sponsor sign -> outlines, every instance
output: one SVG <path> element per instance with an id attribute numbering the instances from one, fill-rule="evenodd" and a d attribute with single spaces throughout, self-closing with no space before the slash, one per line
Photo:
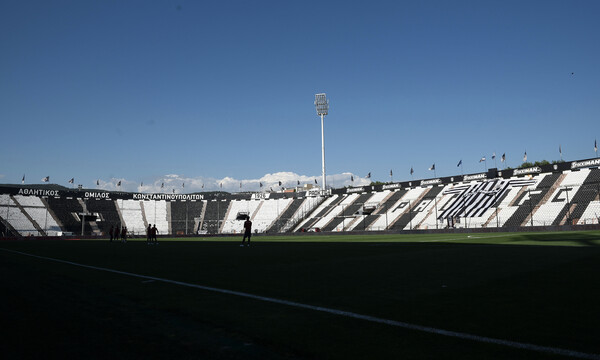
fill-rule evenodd
<path id="1" fill-rule="evenodd" d="M 442 180 L 438 178 L 439 179 L 423 180 L 422 180 L 420 184 L 421 186 L 426 185 L 431 185 L 438 184 L 442 183 Z"/>
<path id="2" fill-rule="evenodd" d="M 571 169 L 581 168 L 588 167 L 596 166 L 600 166 L 600 159 L 592 159 L 594 160 L 576 161 L 572 162 L 571 165 Z"/>
<path id="3" fill-rule="evenodd" d="M 463 181 L 469 181 L 473 180 L 486 179 L 487 177 L 487 173 L 482 173 L 478 174 L 470 175 L 466 175 L 463 177 Z"/>
<path id="4" fill-rule="evenodd" d="M 536 166 L 537 167 L 533 167 L 521 169 L 516 169 L 512 172 L 514 176 L 528 174 L 537 173 L 541 173 L 542 171 L 542 169 L 541 168 Z"/>

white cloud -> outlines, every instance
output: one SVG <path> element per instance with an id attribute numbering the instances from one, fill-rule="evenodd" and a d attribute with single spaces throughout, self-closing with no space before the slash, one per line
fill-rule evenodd
<path id="1" fill-rule="evenodd" d="M 257 179 L 239 179 L 227 177 L 221 179 L 205 177 L 192 178 L 174 174 L 168 174 L 154 180 L 150 183 L 140 183 L 122 178 L 114 178 L 107 181 L 99 180 L 100 185 L 96 188 L 107 190 L 152 193 L 187 193 L 209 191 L 224 191 L 229 192 L 252 191 L 261 191 L 278 190 L 282 188 L 292 188 L 297 187 L 299 182 L 301 187 L 307 184 L 314 184 L 317 179 L 317 186 L 321 186 L 321 176 L 300 175 L 293 172 L 278 172 L 270 174 L 266 174 Z M 360 186 L 370 184 L 371 180 L 349 173 L 327 175 L 328 187 Z M 116 186 L 120 180 L 122 186 Z"/>

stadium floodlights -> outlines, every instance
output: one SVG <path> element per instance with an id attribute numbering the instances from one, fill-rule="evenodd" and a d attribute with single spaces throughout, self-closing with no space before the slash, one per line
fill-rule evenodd
<path id="1" fill-rule="evenodd" d="M 328 115 L 328 112 L 329 102 L 327 98 L 325 93 L 321 93 L 319 94 L 315 94 L 315 104 L 317 113 L 319 116 L 324 115 Z"/>

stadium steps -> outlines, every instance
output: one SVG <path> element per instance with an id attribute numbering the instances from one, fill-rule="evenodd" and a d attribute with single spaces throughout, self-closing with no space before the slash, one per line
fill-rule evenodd
<path id="1" fill-rule="evenodd" d="M 551 196 L 560 185 L 564 179 L 567 175 L 563 173 L 559 174 L 553 174 L 544 178 L 540 184 L 541 187 L 543 181 L 550 178 L 549 181 L 557 175 L 557 177 L 547 189 L 545 189 L 541 195 L 541 199 L 536 203 L 531 212 L 525 220 L 520 226 L 526 226 L 526 224 L 531 223 L 531 216 L 534 220 L 533 223 L 535 226 L 535 214 L 539 211 L 541 206 L 549 201 Z"/>
<path id="2" fill-rule="evenodd" d="M 403 230 L 406 226 L 410 224 L 414 216 L 413 213 L 413 209 L 421 203 L 428 193 L 432 188 L 430 188 L 418 196 L 414 201 L 410 201 L 409 205 L 397 216 L 390 222 L 386 229 Z M 414 224 L 412 224 L 412 229 L 415 229 Z"/>
<path id="3" fill-rule="evenodd" d="M 15 197 L 11 195 L 10 198 L 13 200 L 17 207 L 22 213 L 32 224 L 39 234 L 41 234 L 45 236 L 46 234 L 42 228 L 40 226 L 27 212 L 24 208 L 18 201 Z"/>

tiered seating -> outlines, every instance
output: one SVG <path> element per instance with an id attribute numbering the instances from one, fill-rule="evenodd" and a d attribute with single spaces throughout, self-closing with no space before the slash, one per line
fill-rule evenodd
<path id="1" fill-rule="evenodd" d="M 411 229 L 413 224 L 412 219 L 415 215 L 413 210 L 418 206 L 421 205 L 421 199 L 431 188 L 422 188 L 420 187 L 411 189 L 395 204 L 384 214 L 382 214 L 378 220 L 371 226 L 371 229 L 376 230 L 383 230 L 389 228 L 399 230 L 404 229 L 408 224 Z"/>
<path id="2" fill-rule="evenodd" d="M 600 224 L 600 201 L 596 200 L 590 202 L 583 213 L 578 219 L 577 224 Z"/>
<path id="3" fill-rule="evenodd" d="M 123 220 L 127 229 L 130 234 L 141 235 L 146 235 L 146 228 L 143 217 L 141 205 L 139 200 L 116 200 L 117 205 L 119 208 L 122 215 Z"/>
<path id="4" fill-rule="evenodd" d="M 414 207 L 415 211 L 412 215 L 413 217 L 405 227 L 404 230 L 409 230 L 412 222 L 412 229 L 431 229 L 442 228 L 444 227 L 444 223 L 437 220 L 442 208 L 449 199 L 449 197 L 441 195 L 445 187 L 441 186 L 435 186 L 430 188 L 421 200 L 420 204 Z"/>
<path id="5" fill-rule="evenodd" d="M 201 230 L 205 232 L 210 234 L 214 234 L 219 233 L 222 223 L 226 213 L 229 206 L 230 200 L 213 200 L 207 201 L 206 213 L 205 213 L 202 221 Z"/>
<path id="6" fill-rule="evenodd" d="M 318 220 L 313 226 L 315 228 L 319 228 L 324 231 L 330 231 L 334 228 L 328 228 L 328 225 L 336 216 L 341 215 L 345 207 L 349 206 L 352 203 L 358 198 L 358 194 L 351 194 L 343 197 L 342 200 L 332 207 L 325 213 L 323 217 Z M 344 217 L 340 217 L 339 222 L 340 224 Z"/>
<path id="7" fill-rule="evenodd" d="M 273 199 L 263 200 L 262 204 L 254 216 L 252 220 L 253 224 L 253 231 L 256 231 L 260 233 L 265 232 L 272 224 L 276 227 L 282 213 L 292 202 L 294 200 L 291 198 L 283 198 L 281 199 Z"/>
<path id="8" fill-rule="evenodd" d="M 186 201 L 182 202 L 176 201 L 171 203 L 171 226 L 173 234 L 192 234 L 196 233 L 195 224 L 195 219 L 202 217 L 202 212 L 205 201 Z"/>
<path id="9" fill-rule="evenodd" d="M 285 225 L 283 225 L 281 232 L 287 232 L 293 229 L 296 231 L 295 229 L 301 229 L 301 224 L 307 220 L 308 214 L 310 214 L 326 200 L 326 198 L 321 196 L 316 197 L 307 197 L 303 199 L 301 203 Z"/>
<path id="10" fill-rule="evenodd" d="M 336 194 L 325 199 L 311 214 L 306 217 L 304 221 L 300 222 L 293 231 L 301 231 L 302 228 L 308 230 L 312 228 L 312 224 L 316 223 L 324 213 L 328 211 L 334 204 L 342 200 L 343 198 Z"/>
<path id="11" fill-rule="evenodd" d="M 48 211 L 40 198 L 33 196 L 24 196 L 16 195 L 14 198 L 23 208 L 34 222 L 37 223 L 38 227 L 42 229 L 45 234 L 51 236 L 56 236 L 62 230 Z"/>
<path id="12" fill-rule="evenodd" d="M 515 205 L 519 207 L 508 220 L 504 223 L 504 226 L 512 227 L 527 226 L 531 226 L 531 216 L 532 212 L 556 182 L 560 178 L 561 174 L 541 174 L 539 177 L 537 186 L 532 190 L 530 189 L 526 192 L 521 192 L 521 193 L 516 200 Z M 532 220 L 535 221 L 535 216 Z"/>
<path id="13" fill-rule="evenodd" d="M 268 233 L 273 233 L 284 232 L 285 227 L 290 227 L 294 225 L 292 224 L 288 226 L 288 224 L 291 220 L 294 214 L 297 212 L 304 200 L 304 199 L 293 198 L 289 205 L 285 210 L 278 218 L 276 222 L 270 227 L 267 230 Z"/>
<path id="14" fill-rule="evenodd" d="M 82 213 L 83 209 L 81 205 L 77 199 L 69 198 L 60 198 L 48 197 L 47 202 L 51 211 L 54 213 L 61 225 L 61 229 L 66 232 L 71 232 L 80 235 L 82 226 L 78 218 L 75 214 Z"/>
<path id="15" fill-rule="evenodd" d="M 34 225 L 25 215 L 13 200 L 7 195 L 2 194 L 0 197 L 0 217 L 9 223 L 20 235 L 27 236 L 31 235 L 36 236 L 40 235 L 38 231 Z"/>
<path id="16" fill-rule="evenodd" d="M 162 200 L 155 201 L 144 201 L 140 204 L 143 205 L 146 222 L 156 226 L 159 234 L 165 235 L 170 233 L 169 230 L 169 221 L 167 213 L 167 206 L 170 205 L 166 201 Z"/>
<path id="17" fill-rule="evenodd" d="M 261 200 L 235 200 L 230 202 L 227 216 L 224 220 L 222 228 L 222 233 L 238 233 L 243 232 L 243 224 L 244 220 L 237 220 L 238 213 L 243 213 L 248 214 L 248 216 L 252 217 L 255 211 L 261 204 Z"/>
<path id="18" fill-rule="evenodd" d="M 97 226 L 103 234 L 107 234 L 112 226 L 117 226 L 120 222 L 120 218 L 115 205 L 115 201 L 109 200 L 104 200 L 88 199 L 85 203 L 88 211 L 92 213 L 96 213 L 100 215 L 100 219 L 96 221 Z"/>

